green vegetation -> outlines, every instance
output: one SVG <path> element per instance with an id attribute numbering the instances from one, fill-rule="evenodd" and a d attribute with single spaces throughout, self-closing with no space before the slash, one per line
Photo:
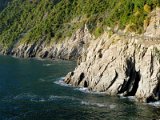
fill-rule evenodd
<path id="1" fill-rule="evenodd" d="M 69 36 L 71 36 L 73 32 L 79 28 L 83 27 L 86 23 L 91 33 L 92 33 L 97 37 L 105 31 L 107 26 L 112 28 L 118 24 L 120 29 L 124 29 L 127 25 L 131 31 L 135 31 L 139 33 L 143 33 L 143 23 L 150 11 L 154 9 L 156 6 L 160 6 L 160 0 L 100 0 L 84 0 L 86 1 L 80 0 L 13 0 L 0 14 L 0 45 L 7 49 L 11 47 L 15 43 L 18 41 L 22 43 L 35 43 L 45 39 L 45 43 L 58 42 Z"/>
<path id="2" fill-rule="evenodd" d="M 154 48 L 154 53 L 155 55 L 158 59 L 160 62 L 160 50 L 159 50 L 156 48 Z"/>

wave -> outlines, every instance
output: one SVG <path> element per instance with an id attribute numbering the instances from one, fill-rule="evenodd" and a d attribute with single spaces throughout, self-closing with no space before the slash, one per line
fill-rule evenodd
<path id="1" fill-rule="evenodd" d="M 52 64 L 43 64 L 43 66 L 48 67 L 54 65 Z"/>
<path id="2" fill-rule="evenodd" d="M 105 95 L 107 93 L 103 92 L 99 92 L 91 91 L 87 88 L 85 87 L 76 87 L 78 88 L 74 88 L 74 90 L 80 91 L 84 93 L 97 94 L 101 95 Z M 54 83 L 61 86 L 69 87 L 73 86 L 70 84 L 66 84 L 64 81 L 65 77 L 61 77 L 57 79 Z"/>
<path id="3" fill-rule="evenodd" d="M 61 100 L 69 100 L 76 101 L 80 101 L 80 99 L 70 96 L 61 96 L 51 95 L 46 97 L 42 96 L 35 95 L 30 93 L 22 93 L 24 94 L 20 94 L 12 98 L 9 99 L 16 100 L 24 100 L 34 102 L 47 102 Z"/>
<path id="4" fill-rule="evenodd" d="M 73 103 L 73 101 L 77 103 L 77 104 L 89 106 L 94 107 L 99 107 L 111 109 L 115 109 L 116 107 L 116 105 L 112 103 L 113 104 L 106 103 L 102 103 L 87 101 L 86 99 L 86 101 L 80 98 L 78 98 L 71 96 L 61 96 L 57 95 L 41 96 L 30 93 L 23 93 L 21 94 L 20 94 L 12 98 L 9 99 L 14 100 L 18 100 L 23 101 L 23 100 L 37 103 L 48 102 L 64 101 L 68 100 L 69 101 L 72 103 Z"/>
<path id="5" fill-rule="evenodd" d="M 160 101 L 158 101 L 154 102 L 146 103 L 148 104 L 155 107 L 160 107 Z"/>
<path id="6" fill-rule="evenodd" d="M 25 100 L 34 99 L 38 97 L 39 96 L 29 93 L 24 93 L 20 94 L 14 97 L 13 99 L 16 100 Z"/>
<path id="7" fill-rule="evenodd" d="M 24 94 L 20 94 L 14 97 L 13 100 L 23 100 L 35 102 L 43 102 L 48 101 L 46 99 L 37 95 L 36 95 L 29 93 L 22 93 Z"/>
<path id="8" fill-rule="evenodd" d="M 129 99 L 131 101 L 135 101 L 136 97 L 135 99 L 135 96 L 127 96 L 119 95 L 120 99 Z"/>
<path id="9" fill-rule="evenodd" d="M 87 88 L 83 87 L 81 87 L 73 89 L 76 90 L 80 91 L 84 93 L 95 94 L 102 95 L 106 95 L 106 92 L 101 92 L 91 91 Z"/>
<path id="10" fill-rule="evenodd" d="M 156 101 L 156 102 L 142 103 L 145 105 L 150 105 L 156 107 L 160 107 L 160 101 Z M 119 95 L 120 99 L 129 99 L 131 101 L 136 101 L 136 100 L 135 96 L 128 96 L 126 97 L 122 95 Z"/>
<path id="11" fill-rule="evenodd" d="M 45 79 L 41 78 L 40 77 L 39 81 L 43 82 L 47 81 Z"/>
<path id="12" fill-rule="evenodd" d="M 56 80 L 64 80 L 65 78 L 66 77 L 61 77 Z"/>
<path id="13" fill-rule="evenodd" d="M 49 102 L 54 101 L 65 100 L 78 101 L 81 103 L 79 104 L 88 105 L 102 107 L 108 107 L 113 108 L 116 106 L 112 105 L 109 105 L 101 103 L 95 103 L 97 102 L 93 103 L 95 102 L 81 101 L 83 100 L 72 96 L 65 96 L 51 95 L 47 97 L 44 97 L 36 95 L 29 93 L 22 93 L 24 94 L 20 94 L 14 97 L 13 96 L 13 100 L 25 100 L 33 102 Z"/>
<path id="14" fill-rule="evenodd" d="M 57 100 L 69 100 L 76 101 L 80 101 L 80 99 L 74 97 L 68 96 L 57 96 L 51 95 L 48 100 L 50 101 Z"/>
<path id="15" fill-rule="evenodd" d="M 135 99 L 135 96 L 128 96 L 127 98 L 132 101 L 135 101 L 136 97 Z"/>
<path id="16" fill-rule="evenodd" d="M 84 93 L 92 93 L 91 90 L 90 92 L 88 88 L 80 87 L 81 88 L 77 88 L 73 89 L 76 90 L 80 91 Z"/>
<path id="17" fill-rule="evenodd" d="M 94 103 L 86 101 L 81 101 L 81 104 L 84 105 L 94 106 L 99 107 L 103 107 L 107 108 L 105 107 L 112 109 L 113 109 L 117 106 L 113 104 L 110 105 L 102 103 L 98 103 L 94 102 L 96 103 L 92 102 Z"/>
<path id="18" fill-rule="evenodd" d="M 54 82 L 54 83 L 58 85 L 68 87 L 72 85 L 70 84 L 66 84 L 64 81 L 65 77 L 60 77 L 62 78 L 58 78 L 58 80 Z"/>

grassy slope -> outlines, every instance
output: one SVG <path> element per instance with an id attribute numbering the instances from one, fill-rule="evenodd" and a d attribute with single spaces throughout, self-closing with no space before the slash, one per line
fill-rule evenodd
<path id="1" fill-rule="evenodd" d="M 125 29 L 126 25 L 130 25 L 131 30 L 139 32 L 143 32 L 143 24 L 144 20 L 149 12 L 153 9 L 160 4 L 160 0 L 101 0 L 84 0 L 86 1 L 78 0 L 13 0 L 13 2 L 6 8 L 0 13 L 0 44 L 7 50 L 14 42 L 19 41 L 22 43 L 30 43 L 36 42 L 43 38 L 49 43 L 53 41 L 58 41 L 62 40 L 66 37 L 71 35 L 75 30 L 87 24 L 91 32 L 97 36 L 98 36 L 104 31 L 107 26 L 114 27 L 117 23 L 121 29 Z M 144 5 L 148 5 L 147 6 L 144 11 Z"/>

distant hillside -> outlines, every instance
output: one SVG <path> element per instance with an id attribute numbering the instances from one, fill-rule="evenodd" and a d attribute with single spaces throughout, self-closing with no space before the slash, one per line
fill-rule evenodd
<path id="1" fill-rule="evenodd" d="M 139 33 L 143 33 L 143 27 L 144 21 L 149 19 L 147 16 L 155 7 L 160 5 L 160 1 L 158 0 L 98 0 L 84 0 L 86 1 L 78 0 L 13 0 L 0 14 L 0 45 L 5 49 L 9 49 L 13 44 L 17 42 L 24 43 L 35 43 L 40 40 L 44 40 L 48 43 L 61 41 L 67 37 L 71 36 L 73 32 L 79 28 L 84 26 L 86 24 L 91 32 L 96 36 L 98 36 L 104 32 L 108 27 L 114 28 L 114 26 L 119 26 L 119 29 L 123 29 L 129 26 L 129 31 L 134 31 Z M 5 0 L 0 0 L 2 6 L 6 5 L 7 1 Z"/>
<path id="2" fill-rule="evenodd" d="M 12 0 L 0 0 L 0 11 L 4 9 L 8 3 L 9 2 Z"/>

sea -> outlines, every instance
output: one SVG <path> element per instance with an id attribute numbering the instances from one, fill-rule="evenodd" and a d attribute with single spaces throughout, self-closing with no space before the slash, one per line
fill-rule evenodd
<path id="1" fill-rule="evenodd" d="M 134 97 L 126 97 L 108 96 L 104 93 L 100 93 L 90 92 L 87 88 L 73 87 L 70 85 L 68 85 L 63 82 L 65 75 L 69 72 L 74 70 L 76 66 L 76 61 L 52 60 L 29 59 L 13 58 L 14 57 L 0 55 L 0 120 L 156 120 L 160 119 L 160 102 L 148 103 L 140 103 L 135 101 Z"/>

